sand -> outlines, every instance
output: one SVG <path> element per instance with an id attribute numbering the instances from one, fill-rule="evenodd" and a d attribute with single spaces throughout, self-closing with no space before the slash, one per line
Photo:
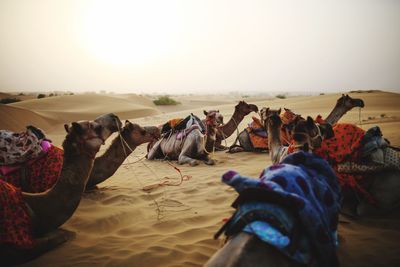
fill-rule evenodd
<path id="1" fill-rule="evenodd" d="M 250 177 L 257 177 L 263 168 L 270 164 L 269 156 L 264 153 L 248 153 L 228 154 L 224 152 L 217 152 L 212 156 L 218 163 L 214 166 L 199 165 L 195 167 L 179 166 L 182 174 L 191 176 L 190 180 L 182 182 L 180 186 L 158 188 L 150 193 L 142 191 L 143 186 L 155 183 L 165 176 L 170 177 L 179 183 L 180 174 L 165 162 L 141 160 L 145 154 L 145 146 L 141 145 L 111 178 L 99 185 L 99 189 L 85 194 L 76 212 L 63 228 L 76 232 L 76 238 L 22 266 L 202 266 L 221 245 L 221 240 L 212 240 L 213 235 L 223 223 L 222 219 L 229 217 L 233 211 L 230 205 L 237 195 L 233 190 L 220 182 L 221 175 L 230 168 Z M 23 129 L 24 124 L 37 124 L 45 130 L 56 145 L 60 145 L 65 135 L 61 124 L 73 120 L 90 119 L 102 113 L 115 112 L 122 119 L 129 119 L 144 126 L 151 125 L 158 125 L 172 118 L 185 116 L 191 112 L 201 117 L 203 109 L 219 109 L 227 121 L 232 114 L 237 99 L 232 97 L 212 96 L 212 102 L 208 102 L 211 96 L 196 97 L 181 97 L 182 106 L 163 108 L 157 108 L 147 97 L 131 95 L 75 95 L 25 101 L 5 106 L 0 106 L 0 129 L 8 128 L 14 130 Z M 400 250 L 397 242 L 400 238 L 399 218 L 394 217 L 357 220 L 343 217 L 340 227 L 341 244 L 339 254 L 343 266 L 396 266 L 400 261 Z M 359 113 L 358 109 L 350 112 L 342 118 L 343 122 L 361 123 L 363 130 L 375 125 L 381 126 L 385 136 L 396 146 L 400 146 L 400 138 L 397 132 L 400 128 L 400 94 L 380 92 L 350 94 L 365 100 L 366 107 Z M 267 106 L 272 108 L 287 107 L 300 114 L 315 116 L 319 114 L 326 116 L 333 107 L 339 94 L 315 96 L 292 97 L 285 99 L 267 99 L 257 98 L 247 102 L 256 104 L 260 107 Z M 240 129 L 244 128 L 251 119 L 249 115 L 240 125 Z M 232 135 L 226 143 L 231 144 L 237 135 Z M 112 136 L 102 150 L 111 142 Z"/>

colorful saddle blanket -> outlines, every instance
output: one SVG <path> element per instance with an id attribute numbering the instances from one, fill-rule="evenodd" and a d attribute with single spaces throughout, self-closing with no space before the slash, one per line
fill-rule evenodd
<path id="1" fill-rule="evenodd" d="M 259 118 L 253 116 L 252 119 L 253 120 L 248 126 L 245 130 L 246 131 L 248 135 L 253 148 L 261 150 L 267 150 L 268 148 L 268 139 L 267 134 Z"/>
<path id="2" fill-rule="evenodd" d="M 11 131 L 4 130 L 0 130 L 0 165 L 6 165 L 22 163 L 35 158 L 39 157 L 42 153 L 41 141 L 44 140 L 45 136 L 41 130 L 33 126 L 28 126 L 25 132 L 16 133 Z"/>
<path id="3" fill-rule="evenodd" d="M 334 172 L 327 162 L 318 156 L 304 152 L 297 152 L 287 156 L 281 164 L 270 166 L 262 172 L 259 179 L 246 178 L 234 171 L 229 171 L 222 176 L 222 181 L 235 188 L 239 195 L 232 206 L 238 210 L 227 223 L 221 229 L 229 236 L 241 231 L 249 232 L 256 235 L 262 240 L 274 246 L 279 250 L 296 261 L 306 264 L 315 263 L 315 266 L 338 266 L 338 260 L 336 255 L 338 218 L 341 204 L 341 198 L 340 189 Z"/>
<path id="4" fill-rule="evenodd" d="M 64 151 L 56 146 L 52 146 L 47 149 L 47 153 L 35 160 L 27 162 L 26 164 L 17 165 L 13 165 L 13 170 L 4 174 L 0 173 L 0 179 L 16 187 L 21 189 L 25 192 L 29 192 L 34 193 L 43 192 L 52 187 L 56 182 L 61 173 L 63 162 Z"/>
<path id="5" fill-rule="evenodd" d="M 183 119 L 184 118 L 177 118 L 169 120 L 169 121 L 162 125 L 161 134 L 165 135 L 171 132 L 171 131 L 175 132 L 176 131 L 182 131 L 182 130 L 191 128 L 191 126 L 197 124 L 200 128 L 202 133 L 206 132 L 205 131 L 205 127 L 203 123 L 198 117 L 193 114 L 190 114 L 190 115 Z"/>
<path id="6" fill-rule="evenodd" d="M 31 219 L 29 218 L 27 207 L 22 199 L 21 190 L 6 182 L 0 180 L 0 244 L 12 245 L 18 248 L 25 249 L 30 249 L 33 245 L 33 236 Z"/>

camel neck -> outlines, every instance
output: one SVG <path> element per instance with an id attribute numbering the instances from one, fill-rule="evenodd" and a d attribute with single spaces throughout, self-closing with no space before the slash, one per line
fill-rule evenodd
<path id="1" fill-rule="evenodd" d="M 120 136 L 118 136 L 115 138 L 110 146 L 102 156 L 95 158 L 94 165 L 87 184 L 86 189 L 92 188 L 96 185 L 104 181 L 113 175 L 129 155 L 136 149 L 137 145 L 130 137 L 128 131 L 123 131 Z M 120 140 L 122 136 L 123 140 Z"/>
<path id="2" fill-rule="evenodd" d="M 34 228 L 38 233 L 42 233 L 57 229 L 60 226 L 70 218 L 78 206 L 88 178 L 93 165 L 93 160 L 88 154 L 80 152 L 76 150 L 77 144 L 66 139 L 63 144 L 64 150 L 64 159 L 60 177 L 52 188 L 45 192 L 36 194 L 23 193 L 24 200 L 32 210 L 34 214 Z"/>
<path id="3" fill-rule="evenodd" d="M 343 106 L 340 106 L 336 105 L 335 107 L 327 117 L 325 120 L 328 123 L 332 125 L 336 124 L 345 113 L 351 109 L 349 109 Z"/>
<path id="4" fill-rule="evenodd" d="M 234 133 L 241 122 L 244 118 L 245 115 L 240 112 L 236 109 L 230 120 L 224 125 L 218 128 L 222 133 L 223 137 L 221 138 L 224 139 L 230 136 Z"/>

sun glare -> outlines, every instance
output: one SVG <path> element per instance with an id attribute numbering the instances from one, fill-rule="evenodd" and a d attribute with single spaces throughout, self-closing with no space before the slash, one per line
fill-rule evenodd
<path id="1" fill-rule="evenodd" d="M 177 7 L 169 1 L 141 0 L 142 1 L 126 0 L 99 0 L 90 2 L 87 9 L 83 31 L 85 43 L 90 52 L 94 54 L 96 58 L 114 64 L 130 64 L 135 65 L 149 63 L 153 61 L 162 59 L 173 52 L 174 42 L 178 33 L 177 12 Z"/>

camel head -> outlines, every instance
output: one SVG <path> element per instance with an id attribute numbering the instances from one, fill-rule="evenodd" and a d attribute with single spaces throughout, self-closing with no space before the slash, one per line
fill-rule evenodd
<path id="1" fill-rule="evenodd" d="M 239 112 L 245 116 L 252 112 L 258 112 L 258 108 L 257 106 L 253 104 L 249 104 L 244 101 L 239 101 L 239 102 L 235 107 L 235 111 Z"/>
<path id="2" fill-rule="evenodd" d="M 364 101 L 361 99 L 352 98 L 348 95 L 342 94 L 342 96 L 337 100 L 336 107 L 344 107 L 348 110 L 350 110 L 355 107 L 359 107 L 363 108 L 364 106 Z"/>
<path id="3" fill-rule="evenodd" d="M 80 153 L 88 154 L 89 156 L 94 158 L 95 154 L 99 151 L 101 145 L 105 143 L 105 139 L 103 138 L 104 126 L 97 122 L 93 121 L 80 121 L 76 122 L 72 122 L 71 125 L 65 124 L 64 127 L 67 133 L 66 139 L 63 144 L 64 150 L 75 150 L 75 152 Z M 71 144 L 72 146 L 67 145 Z"/>
<path id="4" fill-rule="evenodd" d="M 279 116 L 281 112 L 281 108 L 280 108 L 276 110 L 271 109 L 266 107 L 263 107 L 260 111 L 260 118 L 262 123 L 265 128 L 267 127 L 267 124 L 270 118 L 274 115 L 275 115 Z"/>
<path id="5" fill-rule="evenodd" d="M 315 123 L 313 119 L 309 115 L 306 120 L 299 120 L 295 126 L 292 132 L 292 138 L 294 141 L 296 147 L 301 149 L 305 151 L 309 151 L 314 149 L 320 147 L 324 139 L 328 139 L 333 137 L 333 132 L 332 127 L 329 123 L 323 124 L 319 124 Z"/>
<path id="6" fill-rule="evenodd" d="M 204 110 L 203 111 L 204 115 L 209 116 L 206 114 L 210 114 L 215 113 L 216 121 L 218 125 L 222 125 L 223 123 L 223 115 L 218 111 L 220 110 L 209 110 L 208 112 Z"/>
<path id="7" fill-rule="evenodd" d="M 142 127 L 139 125 L 126 120 L 123 128 L 122 131 L 123 136 L 127 135 L 131 142 L 129 143 L 133 143 L 136 147 L 144 143 L 152 142 L 157 140 L 159 139 L 161 135 L 160 130 L 158 127 L 154 126 Z"/>
<path id="8" fill-rule="evenodd" d="M 103 130 L 101 134 L 103 140 L 107 139 L 112 133 L 119 131 L 122 127 L 122 123 L 116 114 L 110 113 L 99 116 L 94 121 L 98 123 L 103 126 Z"/>
<path id="9" fill-rule="evenodd" d="M 208 112 L 204 110 L 204 115 L 206 115 L 206 126 L 208 126 L 212 128 L 216 128 L 219 124 L 220 119 L 219 118 L 219 112 L 211 111 Z"/>

